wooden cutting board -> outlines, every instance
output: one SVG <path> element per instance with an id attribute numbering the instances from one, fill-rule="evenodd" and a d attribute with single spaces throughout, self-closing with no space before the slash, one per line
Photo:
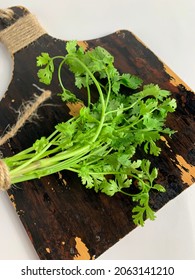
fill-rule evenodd
<path id="1" fill-rule="evenodd" d="M 128 197 L 118 194 L 111 198 L 103 194 L 98 194 L 91 190 L 86 190 L 81 184 L 80 180 L 75 174 L 66 171 L 40 179 L 18 184 L 8 191 L 9 196 L 41 260 L 42 259 L 95 259 L 135 228 L 131 217 L 132 203 Z M 158 158 L 150 157 L 151 162 L 159 169 L 159 182 L 165 186 L 167 191 L 163 193 L 152 193 L 150 203 L 155 212 L 187 188 L 192 185 L 195 180 L 195 95 L 160 59 L 129 31 L 122 30 L 101 38 L 80 42 L 85 48 L 92 48 L 99 45 L 105 48 L 114 55 L 116 67 L 123 72 L 128 72 L 140 76 L 145 83 L 154 83 L 165 89 L 170 90 L 177 101 L 177 111 L 167 119 L 167 125 L 178 132 L 170 139 L 161 141 L 162 154 Z M 63 54 L 65 49 L 65 41 L 52 37 L 43 31 L 37 39 L 32 39 L 30 43 L 18 50 L 11 50 L 14 64 L 13 77 L 8 89 L 0 103 L 0 135 L 6 130 L 7 126 L 15 124 L 18 109 L 23 102 L 32 99 L 34 92 L 38 91 L 33 85 L 44 87 L 39 82 L 37 76 L 36 57 L 42 52 L 48 52 L 51 56 Z M 44 88 L 52 91 L 52 98 L 38 109 L 39 118 L 34 122 L 27 122 L 17 134 L 5 144 L 0 149 L 4 156 L 9 156 L 29 147 L 38 137 L 50 135 L 56 123 L 70 119 L 68 107 L 61 103 L 58 95 L 59 87 L 56 76 L 52 85 Z M 12 7 L 11 9 L 14 13 L 11 19 L 7 18 L 0 18 L 0 38 L 3 32 L 28 16 L 30 12 L 22 7 Z M 64 70 L 67 82 L 67 88 L 71 88 L 73 84 L 72 76 Z M 38 27 L 33 25 L 31 29 Z"/>

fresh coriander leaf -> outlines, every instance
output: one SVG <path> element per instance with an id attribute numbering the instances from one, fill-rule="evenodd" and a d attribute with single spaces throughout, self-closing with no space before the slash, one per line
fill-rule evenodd
<path id="1" fill-rule="evenodd" d="M 79 177 L 81 177 L 82 184 L 86 186 L 85 187 L 90 189 L 94 187 L 94 182 L 93 178 L 90 174 L 90 170 L 88 166 L 84 165 L 80 168 L 80 170 L 78 174 Z"/>
<path id="2" fill-rule="evenodd" d="M 150 154 L 152 154 L 156 156 L 159 156 L 161 151 L 161 148 L 157 146 L 155 142 L 152 140 L 149 141 L 150 147 Z"/>
<path id="3" fill-rule="evenodd" d="M 118 192 L 119 190 L 119 188 L 117 184 L 114 180 L 108 180 L 110 181 L 104 180 L 102 184 L 101 183 L 100 188 L 101 192 L 107 194 L 108 196 L 112 196 Z"/>
<path id="4" fill-rule="evenodd" d="M 155 213 L 148 205 L 146 208 L 146 218 L 152 220 L 152 221 L 156 218 Z"/>
<path id="5" fill-rule="evenodd" d="M 130 73 L 124 73 L 126 74 L 122 74 L 119 80 L 121 82 L 119 83 L 129 88 L 134 89 L 138 89 L 141 85 L 143 81 L 139 77 L 132 75 L 128 74 Z"/>
<path id="6" fill-rule="evenodd" d="M 144 224 L 144 214 L 146 209 L 145 208 L 138 205 L 134 207 L 132 211 L 132 213 L 136 213 L 132 215 L 133 221 L 136 224 L 134 225 L 139 225 L 143 226 Z"/>
<path id="7" fill-rule="evenodd" d="M 79 100 L 75 95 L 75 94 L 70 91 L 66 89 L 63 89 L 63 92 L 58 95 L 60 95 L 63 102 L 72 102 L 74 103 L 79 101 Z"/>
<path id="8" fill-rule="evenodd" d="M 77 49 L 77 41 L 75 40 L 70 40 L 72 41 L 68 41 L 66 44 L 66 50 L 68 53 L 69 54 L 75 54 Z"/>
<path id="9" fill-rule="evenodd" d="M 116 180 L 118 185 L 118 191 L 122 190 L 124 188 L 128 188 L 130 187 L 132 183 L 132 179 L 129 179 L 127 175 L 128 174 L 124 174 L 123 173 L 115 175 Z"/>
<path id="10" fill-rule="evenodd" d="M 39 78 L 40 82 L 45 83 L 43 84 L 49 85 L 51 82 L 53 76 L 54 68 L 53 60 L 50 60 L 46 66 L 45 68 L 41 69 L 40 68 L 37 74 Z"/>
<path id="11" fill-rule="evenodd" d="M 131 167 L 135 169 L 139 168 L 141 165 L 142 161 L 140 160 L 135 160 L 137 161 L 133 161 L 131 164 Z"/>
<path id="12" fill-rule="evenodd" d="M 154 184 L 152 188 L 155 189 L 160 192 L 166 192 L 166 190 L 162 185 L 158 184 Z"/>
<path id="13" fill-rule="evenodd" d="M 49 64 L 52 59 L 50 57 L 48 53 L 43 53 L 45 52 L 41 53 L 41 55 L 37 57 L 37 66 L 40 66 L 38 67 L 43 66 Z"/>

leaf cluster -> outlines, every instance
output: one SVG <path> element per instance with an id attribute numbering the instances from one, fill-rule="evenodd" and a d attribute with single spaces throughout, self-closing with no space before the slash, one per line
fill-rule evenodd
<path id="1" fill-rule="evenodd" d="M 151 162 L 146 158 L 140 157 L 137 151 L 143 149 L 144 153 L 159 157 L 161 150 L 157 143 L 163 134 L 170 136 L 175 132 L 166 126 L 166 119 L 168 114 L 174 112 L 176 108 L 176 102 L 168 91 L 162 89 L 157 85 L 151 84 L 142 86 L 142 81 L 139 77 L 126 73 L 121 73 L 114 67 L 114 57 L 105 49 L 99 46 L 86 51 L 77 45 L 77 41 L 71 41 L 66 44 L 66 54 L 62 56 L 50 57 L 48 53 L 43 53 L 37 57 L 37 66 L 42 68 L 37 72 L 41 83 L 50 84 L 55 70 L 54 60 L 60 60 L 57 69 L 59 82 L 62 90 L 60 94 L 63 101 L 78 101 L 76 96 L 62 81 L 62 67 L 68 67 L 75 77 L 75 86 L 80 89 L 85 87 L 88 98 L 88 103 L 86 107 L 81 108 L 79 115 L 57 125 L 54 132 L 48 138 L 44 137 L 34 143 L 33 147 L 22 153 L 7 161 L 13 169 L 12 173 L 13 182 L 42 177 L 66 169 L 77 173 L 85 187 L 110 196 L 121 193 L 130 197 L 135 204 L 132 215 L 133 220 L 136 225 L 143 225 L 146 218 L 154 220 L 155 214 L 149 204 L 150 191 L 153 189 L 164 193 L 164 187 L 156 183 L 158 172 L 157 168 L 151 166 Z M 99 96 L 98 102 L 91 103 L 94 87 Z M 23 173 L 23 177 L 17 175 L 19 171 Z"/>

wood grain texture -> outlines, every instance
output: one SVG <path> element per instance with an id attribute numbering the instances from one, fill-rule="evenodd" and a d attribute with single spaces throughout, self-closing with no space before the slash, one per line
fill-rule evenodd
<path id="1" fill-rule="evenodd" d="M 76 174 L 66 171 L 36 180 L 18 184 L 8 191 L 11 200 L 38 254 L 41 259 L 95 259 L 136 227 L 131 220 L 131 212 L 133 204 L 128 197 L 118 194 L 111 198 L 103 194 L 97 194 L 92 190 L 85 190 Z M 171 91 L 173 96 L 177 101 L 178 106 L 176 112 L 168 117 L 167 125 L 178 132 L 170 139 L 163 138 L 160 144 L 162 149 L 161 155 L 157 158 L 149 156 L 152 164 L 159 168 L 159 175 L 158 182 L 164 185 L 167 191 L 163 193 L 158 193 L 154 191 L 151 195 L 151 206 L 156 211 L 162 207 L 169 201 L 173 199 L 195 181 L 195 95 L 183 82 L 164 65 L 162 61 L 137 38 L 130 31 L 122 30 L 104 37 L 79 43 L 88 48 L 92 48 L 99 45 L 106 48 L 115 58 L 115 65 L 120 71 L 135 74 L 141 77 L 145 84 L 150 83 L 158 84 L 163 88 Z M 36 57 L 42 52 L 48 52 L 51 56 L 63 54 L 65 47 L 65 41 L 56 39 L 46 34 L 13 55 L 14 65 L 13 77 L 8 89 L 0 103 L 0 134 L 4 131 L 9 123 L 11 127 L 15 122 L 17 116 L 16 112 L 23 101 L 27 101 L 33 97 L 33 93 L 38 91 L 33 84 L 43 87 L 39 82 L 37 76 Z M 17 135 L 1 148 L 4 156 L 10 156 L 30 146 L 39 137 L 51 134 L 56 123 L 70 119 L 69 109 L 66 105 L 62 104 L 58 95 L 59 86 L 55 75 L 53 85 L 44 88 L 52 91 L 52 99 L 38 109 L 39 118 L 35 122 L 27 122 Z M 21 7 L 13 7 L 15 17 L 10 21 L 0 19 L 0 30 L 4 29 L 29 12 Z M 64 68 L 65 85 L 71 89 L 74 83 L 72 75 Z M 86 98 L 81 92 L 77 90 L 78 97 L 85 102 Z"/>

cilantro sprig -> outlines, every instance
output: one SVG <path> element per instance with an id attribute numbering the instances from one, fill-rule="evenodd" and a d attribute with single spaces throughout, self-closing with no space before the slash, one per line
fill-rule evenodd
<path id="1" fill-rule="evenodd" d="M 144 153 L 159 157 L 161 150 L 157 143 L 163 134 L 170 136 L 175 132 L 165 125 L 167 114 L 174 112 L 176 107 L 176 101 L 170 97 L 170 92 L 160 89 L 158 85 L 151 84 L 142 86 L 142 81 L 139 77 L 126 73 L 121 73 L 114 67 L 114 57 L 106 50 L 99 46 L 91 50 L 84 51 L 82 47 L 78 46 L 76 41 L 71 41 L 66 44 L 66 55 L 50 57 L 48 53 L 43 53 L 37 57 L 38 75 L 40 82 L 50 85 L 56 66 L 61 90 L 60 96 L 64 102 L 75 102 L 79 101 L 76 95 L 63 83 L 61 68 L 66 67 L 74 74 L 76 88 L 85 88 L 88 102 L 86 106 L 82 107 L 78 116 L 70 118 L 68 121 L 57 124 L 53 133 L 48 137 L 43 137 L 35 142 L 32 147 L 9 158 L 4 159 L 10 170 L 11 181 L 13 184 L 24 181 L 43 177 L 64 170 L 69 170 L 76 173 L 85 187 L 110 196 L 120 193 L 129 196 L 135 205 L 132 211 L 132 217 L 135 224 L 143 226 L 146 219 L 154 220 L 155 214 L 149 203 L 151 189 L 164 192 L 165 188 L 155 182 L 159 173 L 156 167 L 151 168 L 151 162 L 146 158 L 139 157 L 138 150 L 143 149 Z M 92 103 L 92 95 L 96 89 L 99 98 L 97 102 Z"/>

